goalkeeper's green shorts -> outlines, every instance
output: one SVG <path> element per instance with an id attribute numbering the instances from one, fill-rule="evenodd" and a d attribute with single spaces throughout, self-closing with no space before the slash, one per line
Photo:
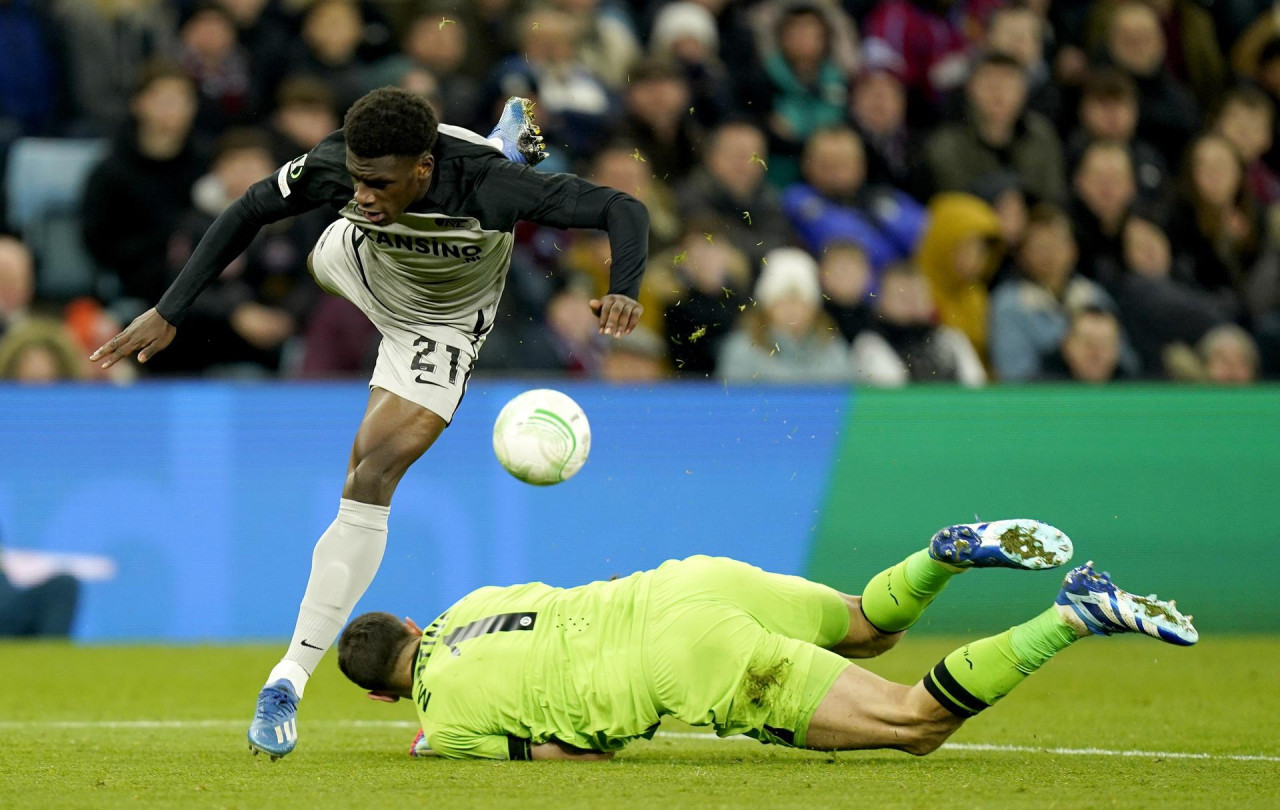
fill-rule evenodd
<path id="1" fill-rule="evenodd" d="M 803 747 L 810 719 L 836 679 L 851 663 L 826 649 L 842 640 L 849 630 L 848 606 L 837 590 L 799 577 L 769 573 L 737 560 L 697 556 L 665 563 L 656 570 L 650 590 L 645 639 L 645 666 L 653 698 L 662 713 L 694 725 L 712 725 L 719 736 L 744 734 L 766 742 Z"/>

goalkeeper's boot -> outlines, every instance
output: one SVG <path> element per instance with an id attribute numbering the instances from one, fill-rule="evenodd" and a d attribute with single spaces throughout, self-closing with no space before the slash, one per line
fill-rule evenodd
<path id="1" fill-rule="evenodd" d="M 299 699 L 291 683 L 283 678 L 265 686 L 260 692 L 253 721 L 248 731 L 249 748 L 254 754 L 265 753 L 274 761 L 292 752 L 297 743 L 297 708 Z"/>
<path id="2" fill-rule="evenodd" d="M 1175 645 L 1190 646 L 1198 641 L 1198 633 L 1192 623 L 1193 616 L 1180 614 L 1174 601 L 1161 601 L 1153 594 L 1147 597 L 1140 597 L 1122 590 L 1113 583 L 1109 574 L 1096 572 L 1090 561 L 1068 573 L 1056 601 L 1059 610 L 1068 621 L 1097 635 L 1138 632 Z"/>
<path id="3" fill-rule="evenodd" d="M 1048 524 L 1030 519 L 1014 519 L 971 524 L 954 525 L 938 531 L 931 540 L 928 553 L 934 560 L 959 568 L 999 567 L 1029 570 L 1038 570 L 1056 567 L 1070 560 L 1073 552 L 1072 542 L 1063 532 Z"/>
<path id="4" fill-rule="evenodd" d="M 501 144 L 499 148 L 509 160 L 518 163 L 535 166 L 547 157 L 548 153 L 540 128 L 535 121 L 533 113 L 534 103 L 528 99 L 513 96 L 505 103 L 502 114 L 497 124 L 488 136 L 492 143 L 495 139 Z"/>

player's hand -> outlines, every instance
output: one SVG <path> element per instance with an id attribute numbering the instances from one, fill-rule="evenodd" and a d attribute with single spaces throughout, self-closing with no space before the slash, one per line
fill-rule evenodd
<path id="1" fill-rule="evenodd" d="M 592 299 L 589 304 L 591 310 L 599 319 L 599 330 L 601 334 L 610 335 L 616 338 L 621 338 L 631 333 L 637 325 L 643 312 L 643 306 L 637 301 L 627 296 L 619 294 L 609 294 L 600 299 Z"/>
<path id="2" fill-rule="evenodd" d="M 127 327 L 105 343 L 89 357 L 92 362 L 103 361 L 101 368 L 109 368 L 121 360 L 137 353 L 137 358 L 140 363 L 144 363 L 171 343 L 176 335 L 176 327 L 163 318 L 153 307 L 136 318 Z"/>

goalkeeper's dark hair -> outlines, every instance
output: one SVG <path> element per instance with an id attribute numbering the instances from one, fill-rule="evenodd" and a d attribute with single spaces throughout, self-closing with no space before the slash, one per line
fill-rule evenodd
<path id="1" fill-rule="evenodd" d="M 414 637 L 410 630 L 394 615 L 384 612 L 372 612 L 363 614 L 348 624 L 340 636 L 338 644 L 338 662 L 340 669 L 346 677 L 365 690 L 383 692 L 390 691 L 396 664 L 404 648 Z"/>
<path id="2" fill-rule="evenodd" d="M 359 99 L 346 114 L 344 128 L 346 145 L 357 157 L 373 159 L 386 156 L 401 157 L 418 157 L 430 151 L 436 143 L 439 120 L 434 108 L 423 98 L 402 89 L 388 86 L 374 90 Z"/>

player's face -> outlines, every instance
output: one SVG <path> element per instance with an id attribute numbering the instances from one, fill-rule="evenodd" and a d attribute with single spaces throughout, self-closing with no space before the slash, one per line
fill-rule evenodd
<path id="1" fill-rule="evenodd" d="M 364 158 L 354 155 L 348 150 L 346 163 L 355 191 L 354 198 L 361 211 L 373 225 L 386 225 L 392 223 L 415 201 L 423 197 L 428 189 L 434 164 L 433 157 L 429 154 L 419 158 L 387 156 L 376 158 Z"/>

